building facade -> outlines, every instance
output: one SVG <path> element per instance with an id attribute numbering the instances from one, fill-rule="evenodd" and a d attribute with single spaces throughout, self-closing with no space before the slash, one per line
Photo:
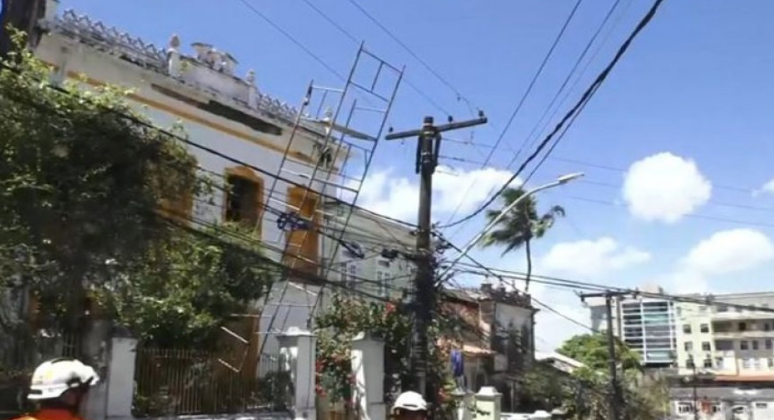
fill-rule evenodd
<path id="1" fill-rule="evenodd" d="M 52 68 L 52 83 L 77 83 L 84 89 L 94 89 L 109 85 L 129 89 L 128 103 L 137 112 L 146 116 L 157 127 L 182 127 L 189 151 L 195 157 L 203 175 L 212 178 L 219 187 L 207 196 L 189 197 L 181 202 L 167 203 L 177 216 L 193 227 L 205 227 L 225 222 L 239 223 L 253 228 L 256 239 L 261 241 L 268 257 L 280 262 L 288 247 L 296 247 L 294 253 L 316 273 L 320 260 L 320 233 L 316 228 L 299 231 L 281 227 L 281 214 L 295 212 L 316 221 L 315 192 L 324 190 L 326 184 L 313 177 L 314 170 L 335 173 L 344 163 L 343 157 L 335 156 L 318 166 L 322 151 L 328 132 L 325 125 L 266 93 L 257 85 L 255 73 L 250 70 L 240 74 L 236 59 L 230 54 L 205 43 L 195 42 L 185 49 L 180 39 L 172 34 L 166 47 L 160 47 L 86 16 L 57 11 L 58 1 L 47 0 L 45 17 L 40 24 L 44 32 L 34 50 L 37 57 Z M 316 307 L 320 285 L 281 281 L 275 283 L 265 306 L 257 304 L 251 313 L 245 315 L 243 339 L 252 343 L 267 337 L 268 352 L 278 346 L 273 334 L 282 327 L 307 325 L 311 308 Z"/>
<path id="2" fill-rule="evenodd" d="M 515 406 L 519 383 L 535 357 L 534 348 L 534 317 L 536 310 L 531 304 L 530 296 L 485 284 L 479 289 L 449 289 L 444 291 L 444 309 L 450 313 L 446 317 L 459 317 L 458 329 L 454 334 L 462 337 L 462 342 L 449 343 L 452 349 L 460 352 L 464 359 L 464 380 L 458 379 L 458 384 L 470 390 L 477 390 L 484 386 L 495 386 L 503 395 L 503 411 L 512 410 Z"/>
<path id="3" fill-rule="evenodd" d="M 323 274 L 331 281 L 340 284 L 331 288 L 335 291 L 378 299 L 401 300 L 411 285 L 416 271 L 416 265 L 410 257 L 416 248 L 415 228 L 387 219 L 364 209 L 355 208 L 348 218 L 349 210 L 344 208 L 347 204 L 336 202 L 328 202 L 325 207 L 324 221 L 326 234 L 321 241 L 322 247 Z"/>
<path id="4" fill-rule="evenodd" d="M 727 379 L 740 378 L 757 378 L 767 380 L 774 380 L 774 312 L 767 312 L 767 308 L 774 308 L 774 293 L 745 293 L 707 296 L 701 297 L 709 300 L 711 304 L 703 305 L 688 303 L 677 303 L 677 312 L 679 317 L 677 357 L 681 374 L 690 375 L 695 368 L 710 371 L 716 376 Z M 761 308 L 762 310 L 748 310 L 727 306 L 729 305 L 742 305 Z"/>
<path id="5" fill-rule="evenodd" d="M 671 300 L 639 297 L 618 297 L 613 299 L 613 317 L 611 325 L 615 334 L 619 338 L 640 355 L 642 364 L 646 367 L 661 368 L 675 366 L 675 353 L 677 344 L 675 304 Z M 605 330 L 608 326 L 605 303 L 604 299 L 589 299 L 586 303 L 590 310 L 592 327 L 596 331 Z M 642 290 L 653 293 L 663 293 L 662 289 L 655 287 L 648 287 Z"/>

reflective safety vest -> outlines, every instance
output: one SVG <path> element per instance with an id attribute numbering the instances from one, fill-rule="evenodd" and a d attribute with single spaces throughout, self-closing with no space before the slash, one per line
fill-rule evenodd
<path id="1" fill-rule="evenodd" d="M 16 420 L 84 420 L 78 416 L 73 414 L 71 411 L 63 409 L 42 409 L 37 412 L 17 418 Z"/>

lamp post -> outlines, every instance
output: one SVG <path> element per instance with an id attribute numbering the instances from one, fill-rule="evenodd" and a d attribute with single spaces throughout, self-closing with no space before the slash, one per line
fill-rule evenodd
<path id="1" fill-rule="evenodd" d="M 446 274 L 453 269 L 454 265 L 456 264 L 470 252 L 496 225 L 501 220 L 516 207 L 519 203 L 541 191 L 563 185 L 574 180 L 583 177 L 584 173 L 573 173 L 561 176 L 555 181 L 532 189 L 526 192 L 500 212 L 500 214 L 488 224 L 464 247 L 462 251 L 447 267 L 441 274 L 439 278 L 443 279 Z"/>

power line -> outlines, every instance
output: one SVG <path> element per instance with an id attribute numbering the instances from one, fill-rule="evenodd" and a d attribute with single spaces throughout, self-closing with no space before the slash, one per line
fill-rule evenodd
<path id="1" fill-rule="evenodd" d="M 325 20 L 333 26 L 355 44 L 360 44 L 361 42 L 357 37 L 350 32 L 329 15 L 322 10 L 309 0 L 303 0 L 305 4 L 313 10 Z M 441 105 L 428 94 L 407 78 L 404 78 L 404 82 L 413 90 L 429 103 L 440 111 L 446 115 L 451 115 L 451 112 Z"/>
<path id="2" fill-rule="evenodd" d="M 252 5 L 246 0 L 237 0 L 240 2 L 247 8 L 263 20 L 293 43 L 326 69 L 342 81 L 347 80 L 344 76 L 323 60 L 321 58 L 288 32 L 274 22 L 266 15 Z"/>
<path id="3" fill-rule="evenodd" d="M 486 158 L 482 167 L 488 165 L 512 124 L 535 85 L 546 65 L 563 36 L 583 0 L 577 0 L 569 15 L 565 20 L 560 30 L 531 80 L 525 92 L 521 97 L 514 110 L 511 114 L 508 121 L 498 137 Z M 465 198 L 472 192 L 473 185 L 470 184 L 463 195 L 463 199 L 458 204 L 450 216 L 447 220 L 447 226 L 453 226 L 448 224 L 454 218 L 461 208 Z M 520 149 L 515 152 L 515 156 L 519 155 L 524 145 Z"/>
<path id="4" fill-rule="evenodd" d="M 614 172 L 623 173 L 627 173 L 628 169 L 621 167 L 582 160 L 579 159 L 551 156 L 550 159 L 555 161 L 573 164 L 593 168 Z M 754 189 L 747 187 L 734 186 L 726 184 L 712 184 L 716 188 L 745 193 L 755 193 Z"/>
<path id="5" fill-rule="evenodd" d="M 613 14 L 620 4 L 621 0 L 616 0 L 608 11 L 604 18 L 593 35 L 587 43 L 581 54 L 577 59 L 561 85 L 554 95 L 551 101 L 544 111 L 540 118 L 528 135 L 525 141 L 526 148 L 532 147 L 532 138 L 536 133 L 539 127 L 545 119 L 550 111 L 554 106 L 571 79 L 576 72 L 583 60 Z M 518 151 L 506 167 L 509 168 L 515 163 L 519 156 L 522 149 Z M 533 170 L 533 174 L 540 165 L 540 164 Z"/>
<path id="6" fill-rule="evenodd" d="M 750 221 L 746 221 L 737 219 L 720 217 L 701 214 L 687 214 L 683 217 L 689 218 L 736 224 L 747 226 L 753 226 L 774 229 L 774 224 L 762 222 Z M 622 207 L 621 205 L 615 202 L 578 196 L 567 196 L 566 198 L 574 200 L 616 207 Z"/>
<path id="7" fill-rule="evenodd" d="M 474 107 L 468 98 L 467 98 L 436 70 L 424 60 L 396 35 L 355 0 L 346 0 L 351 4 L 375 24 L 408 53 L 427 70 L 443 84 L 453 92 L 454 92 L 458 100 L 462 100 L 469 106 Z"/>
<path id="8" fill-rule="evenodd" d="M 558 133 L 559 133 L 567 122 L 571 120 L 574 116 L 593 96 L 598 89 L 604 82 L 638 34 L 649 24 L 664 0 L 656 0 L 650 10 L 643 18 L 621 46 L 612 60 L 587 89 L 582 96 L 577 102 L 566 114 L 559 122 L 553 130 L 544 139 L 537 148 L 522 164 L 519 168 L 498 191 L 477 209 L 468 215 L 454 222 L 448 223 L 440 228 L 446 228 L 458 225 L 478 215 L 494 202 L 501 193 L 506 190 L 511 183 L 518 178 L 521 173 L 542 151 L 554 137 Z"/>

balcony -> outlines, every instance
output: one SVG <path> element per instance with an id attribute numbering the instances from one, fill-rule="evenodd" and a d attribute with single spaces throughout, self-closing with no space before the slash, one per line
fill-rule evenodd
<path id="1" fill-rule="evenodd" d="M 743 312 L 727 311 L 725 312 L 713 312 L 709 314 L 709 318 L 713 321 L 742 321 L 761 320 L 774 319 L 774 314 L 771 312 L 757 312 L 747 311 Z"/>
<path id="2" fill-rule="evenodd" d="M 743 331 L 716 331 L 712 334 L 714 339 L 727 339 L 731 340 L 748 339 L 774 339 L 774 331 L 754 330 L 747 330 Z"/>

